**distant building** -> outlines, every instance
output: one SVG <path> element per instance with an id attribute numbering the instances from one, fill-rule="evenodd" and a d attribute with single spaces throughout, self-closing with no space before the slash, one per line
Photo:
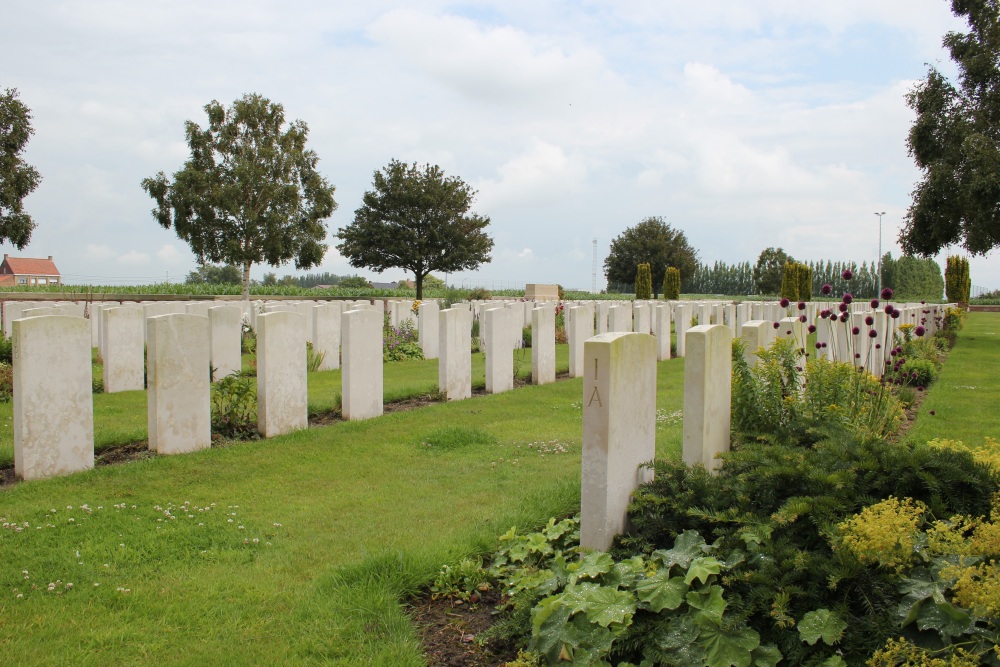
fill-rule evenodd
<path id="1" fill-rule="evenodd" d="M 61 285 L 61 276 L 54 263 L 51 254 L 47 259 L 31 258 L 14 258 L 5 253 L 3 261 L 0 265 L 0 286 L 31 285 L 47 285 L 52 284 Z"/>

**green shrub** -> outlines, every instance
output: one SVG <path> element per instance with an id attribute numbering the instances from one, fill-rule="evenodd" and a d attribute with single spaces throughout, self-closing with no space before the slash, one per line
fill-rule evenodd
<path id="1" fill-rule="evenodd" d="M 12 339 L 0 333 L 0 362 L 4 362 L 10 364 L 12 363 Z"/>
<path id="2" fill-rule="evenodd" d="M 532 348 L 532 329 L 530 325 L 523 327 L 522 332 L 522 348 Z"/>
<path id="3" fill-rule="evenodd" d="M 945 276 L 945 290 L 948 301 L 958 303 L 968 303 L 970 299 L 971 283 L 969 272 L 969 262 L 967 258 L 955 256 L 949 256 L 946 261 Z"/>
<path id="4" fill-rule="evenodd" d="M 0 361 L 0 402 L 11 402 L 13 394 L 13 369 L 11 363 L 6 361 Z"/>
<path id="5" fill-rule="evenodd" d="M 466 296 L 466 300 L 488 300 L 492 298 L 492 293 L 484 287 L 478 287 L 469 291 Z"/>
<path id="6" fill-rule="evenodd" d="M 895 377 L 900 380 L 901 384 L 912 386 L 927 386 L 937 379 L 938 373 L 938 369 L 934 362 L 924 359 L 907 359 L 896 373 Z"/>
<path id="7" fill-rule="evenodd" d="M 680 270 L 675 267 L 667 267 L 665 272 L 663 288 L 664 298 L 668 300 L 676 300 L 680 298 L 681 282 L 681 277 Z"/>
<path id="8" fill-rule="evenodd" d="M 411 359 L 423 359 L 424 355 L 419 344 L 418 332 L 414 329 L 412 320 L 407 319 L 398 327 L 392 327 L 389 323 L 388 315 L 384 318 L 383 335 L 383 361 L 387 362 Z"/>
<path id="9" fill-rule="evenodd" d="M 649 263 L 639 263 L 637 269 L 637 273 L 635 283 L 635 299 L 647 300 L 652 297 L 652 281 Z"/>
<path id="10" fill-rule="evenodd" d="M 236 439 L 258 439 L 256 408 L 257 404 L 256 388 L 252 378 L 238 373 L 232 373 L 211 386 L 211 410 L 212 432 L 221 436 Z"/>

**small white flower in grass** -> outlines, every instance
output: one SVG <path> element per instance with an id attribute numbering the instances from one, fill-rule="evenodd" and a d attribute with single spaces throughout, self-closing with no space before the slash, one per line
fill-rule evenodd
<path id="1" fill-rule="evenodd" d="M 50 510 L 50 513 L 55 513 L 58 511 L 54 508 Z"/>
<path id="2" fill-rule="evenodd" d="M 201 522 L 197 525 L 200 526 L 204 526 L 205 524 Z"/>
<path id="3" fill-rule="evenodd" d="M 108 563 L 104 563 L 103 566 L 104 568 L 108 568 L 110 567 Z"/>
<path id="4" fill-rule="evenodd" d="M 234 520 L 230 518 L 231 519 L 227 519 L 227 522 L 231 524 L 232 522 L 233 524 Z"/>
<path id="5" fill-rule="evenodd" d="M 118 546 L 121 548 L 125 548 L 125 544 L 123 543 L 122 543 Z"/>
<path id="6" fill-rule="evenodd" d="M 239 525 L 238 528 L 238 530 L 244 530 L 244 526 L 243 525 Z"/>
<path id="7" fill-rule="evenodd" d="M 65 588 L 68 590 L 74 589 L 73 588 L 73 583 L 69 582 L 65 584 Z"/>
<path id="8" fill-rule="evenodd" d="M 68 523 L 75 523 L 75 519 L 72 517 L 71 516 L 68 520 Z"/>
<path id="9" fill-rule="evenodd" d="M 283 525 L 280 523 L 274 522 L 273 525 L 275 527 L 280 527 Z"/>
<path id="10" fill-rule="evenodd" d="M 73 510 L 73 506 L 69 505 L 68 505 L 66 509 L 69 510 Z"/>
<path id="11" fill-rule="evenodd" d="M 55 585 L 54 583 L 49 583 L 48 586 L 48 591 L 50 592 L 54 591 L 56 586 Z"/>
<path id="12" fill-rule="evenodd" d="M 18 593 L 16 597 L 18 599 L 23 599 L 24 596 L 23 593 Z"/>
<path id="13" fill-rule="evenodd" d="M 257 538 L 253 538 L 252 542 L 255 544 L 257 544 L 259 543 L 259 539 Z"/>
<path id="14" fill-rule="evenodd" d="M 75 552 L 75 556 L 78 558 L 80 558 L 80 554 L 79 550 L 76 550 Z"/>
<path id="15" fill-rule="evenodd" d="M 96 588 L 97 586 L 98 588 L 100 584 L 98 582 L 94 582 L 93 586 Z"/>

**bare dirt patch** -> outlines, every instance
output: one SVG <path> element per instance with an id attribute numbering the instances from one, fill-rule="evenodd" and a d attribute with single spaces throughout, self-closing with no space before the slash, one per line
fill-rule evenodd
<path id="1" fill-rule="evenodd" d="M 431 599 L 430 595 L 410 601 L 410 614 L 419 630 L 426 660 L 431 667 L 501 667 L 517 657 L 517 650 L 512 644 L 482 641 L 480 636 L 496 622 L 501 602 L 500 594 L 495 591 L 487 591 L 475 605 L 448 598 Z"/>

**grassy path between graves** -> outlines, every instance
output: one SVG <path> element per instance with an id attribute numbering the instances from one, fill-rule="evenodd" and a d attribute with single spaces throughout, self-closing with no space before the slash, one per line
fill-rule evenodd
<path id="1" fill-rule="evenodd" d="M 109 394 L 94 394 L 94 409 L 95 452 L 99 453 L 107 448 L 147 439 L 147 407 L 145 390 Z M 391 402 L 431 394 L 437 392 L 438 374 L 438 360 L 420 360 L 386 363 L 384 373 L 384 401 Z M 309 412 L 313 414 L 327 412 L 339 405 L 341 390 L 341 370 L 309 373 L 308 380 Z M 13 467 L 14 460 L 12 403 L 0 403 L 0 467 Z M 521 378 L 531 378 L 531 349 L 515 350 L 515 374 Z M 473 386 L 485 387 L 485 369 L 484 354 L 472 354 L 472 372 Z M 556 370 L 561 373 L 568 371 L 568 345 L 557 345 L 556 350 Z M 102 378 L 102 366 L 95 364 L 93 368 L 95 378 Z M 244 367 L 247 367 L 249 357 L 244 356 Z"/>
<path id="2" fill-rule="evenodd" d="M 1000 443 L 1000 313 L 972 312 L 967 315 L 965 327 L 959 332 L 957 344 L 950 352 L 939 378 L 928 388 L 926 397 L 919 409 L 919 416 L 905 438 L 912 443 L 938 438 L 963 441 L 966 445 L 978 447 L 983 445 L 987 436 Z"/>
<path id="3" fill-rule="evenodd" d="M 513 525 L 530 527 L 579 508 L 582 381 L 578 379 L 390 414 L 364 422 L 338 423 L 264 441 L 236 444 L 191 454 L 102 467 L 73 476 L 0 487 L 0 665 L 243 665 L 247 664 L 422 665 L 421 648 L 400 599 L 427 583 L 444 562 L 494 547 L 497 536 Z M 658 455 L 676 457 L 680 451 L 683 360 L 658 364 Z M 388 364 L 385 378 L 406 376 L 410 366 Z M 330 398 L 311 396 L 323 382 L 310 380 L 311 401 L 321 407 Z M 136 409 L 145 420 L 144 402 L 136 401 Z"/>

